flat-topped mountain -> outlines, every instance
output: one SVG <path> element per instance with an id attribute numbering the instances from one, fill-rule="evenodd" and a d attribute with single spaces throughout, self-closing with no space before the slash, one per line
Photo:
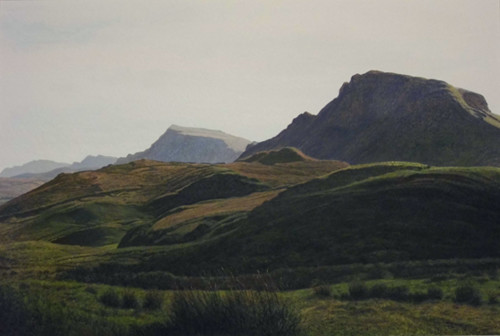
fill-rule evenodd
<path id="1" fill-rule="evenodd" d="M 244 150 L 250 141 L 246 139 L 227 134 L 221 131 L 211 130 L 199 128 L 191 128 L 172 125 L 157 141 L 152 144 L 150 148 L 144 151 L 129 155 L 125 158 L 118 159 L 117 164 L 126 163 L 141 159 L 145 159 L 168 162 L 218 163 L 222 162 L 226 163 L 235 161 Z"/>
<path id="2" fill-rule="evenodd" d="M 289 146 L 298 148 L 306 154 L 319 159 L 333 159 L 346 161 L 352 164 L 398 160 L 418 162 L 436 165 L 472 166 L 477 165 L 500 165 L 500 116 L 491 113 L 484 97 L 476 93 L 454 87 L 442 81 L 426 79 L 390 73 L 371 71 L 365 74 L 352 76 L 351 81 L 341 87 L 338 97 L 325 106 L 317 116 L 307 113 L 300 115 L 284 130 L 274 138 L 248 147 L 240 158 L 246 158 L 256 153 Z"/>

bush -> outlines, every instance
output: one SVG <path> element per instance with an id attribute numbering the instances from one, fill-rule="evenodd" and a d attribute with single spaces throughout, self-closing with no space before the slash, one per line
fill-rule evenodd
<path id="1" fill-rule="evenodd" d="M 159 310 L 162 308 L 163 304 L 163 295 L 161 292 L 157 291 L 148 291 L 145 296 L 143 304 L 143 308 L 149 310 Z"/>
<path id="2" fill-rule="evenodd" d="M 6 287 L 0 286 L 0 335 L 21 335 L 27 331 L 26 321 L 30 321 L 30 314 L 21 296 L 10 287 L 4 286 Z"/>
<path id="3" fill-rule="evenodd" d="M 109 289 L 101 295 L 100 298 L 101 303 L 109 307 L 117 308 L 121 306 L 121 301 L 119 296 L 116 291 L 112 289 Z"/>
<path id="4" fill-rule="evenodd" d="M 91 286 L 87 286 L 85 289 L 85 292 L 92 294 L 95 294 L 93 295 L 97 294 L 97 292 L 96 288 Z"/>
<path id="5" fill-rule="evenodd" d="M 455 302 L 459 303 L 463 303 L 473 305 L 480 305 L 482 302 L 481 294 L 479 290 L 474 286 L 471 284 L 463 284 L 456 288 L 455 293 Z"/>
<path id="6" fill-rule="evenodd" d="M 385 284 L 381 283 L 382 284 L 375 284 L 370 288 L 368 296 L 372 298 L 387 298 L 388 288 Z"/>
<path id="7" fill-rule="evenodd" d="M 125 291 L 122 298 L 122 307 L 126 309 L 136 309 L 140 306 L 136 296 L 134 292 L 130 290 Z"/>
<path id="8" fill-rule="evenodd" d="M 172 318 L 169 332 L 179 335 L 270 335 L 298 335 L 300 331 L 300 318 L 297 312 L 285 304 L 279 297 L 277 293 L 273 292 L 242 290 L 235 290 L 223 293 L 219 291 L 215 292 L 190 290 L 176 292 L 173 298 L 171 310 Z"/>
<path id="9" fill-rule="evenodd" d="M 332 293 L 331 291 L 331 287 L 328 285 L 322 284 L 324 285 L 318 285 L 314 287 L 313 288 L 313 292 L 316 296 L 325 297 L 330 297 Z"/>
<path id="10" fill-rule="evenodd" d="M 387 298 L 392 300 L 399 301 L 407 301 L 409 298 L 409 287 L 404 285 L 401 286 L 389 287 L 387 291 Z"/>
<path id="11" fill-rule="evenodd" d="M 352 299 L 356 300 L 360 300 L 366 298 L 368 293 L 368 289 L 366 285 L 364 283 L 360 282 L 354 282 L 349 284 L 349 294 Z"/>
<path id="12" fill-rule="evenodd" d="M 488 296 L 488 303 L 491 304 L 497 304 L 499 302 L 498 299 L 498 294 L 496 293 L 489 293 Z"/>
<path id="13" fill-rule="evenodd" d="M 431 300 L 440 300 L 444 297 L 442 289 L 438 287 L 429 287 L 427 290 L 427 298 Z"/>

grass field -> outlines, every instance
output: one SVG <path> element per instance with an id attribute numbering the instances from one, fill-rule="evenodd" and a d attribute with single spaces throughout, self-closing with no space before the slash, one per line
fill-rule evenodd
<path id="1" fill-rule="evenodd" d="M 500 253 L 498 249 L 500 174 L 499 168 L 440 168 L 414 163 L 394 162 L 352 166 L 332 161 L 296 160 L 295 154 L 288 163 L 274 162 L 276 156 L 263 163 L 239 162 L 227 165 L 166 164 L 142 161 L 92 172 L 63 175 L 33 192 L 1 207 L 0 236 L 0 335 L 267 335 L 287 335 L 500 334 Z M 254 330 L 250 325 L 267 325 L 265 329 Z"/>

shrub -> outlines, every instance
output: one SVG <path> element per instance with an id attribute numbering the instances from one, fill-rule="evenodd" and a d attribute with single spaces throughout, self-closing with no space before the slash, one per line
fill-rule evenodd
<path id="1" fill-rule="evenodd" d="M 443 297 L 443 292 L 441 288 L 437 287 L 429 287 L 427 290 L 427 298 L 431 300 L 441 300 Z"/>
<path id="2" fill-rule="evenodd" d="M 366 298 L 368 293 L 368 289 L 366 285 L 364 283 L 360 282 L 353 282 L 349 284 L 349 294 L 352 299 L 356 300 L 360 300 Z"/>
<path id="3" fill-rule="evenodd" d="M 26 332 L 27 327 L 26 322 L 30 320 L 30 314 L 21 296 L 10 287 L 6 286 L 0 286 L 0 335 L 21 335 Z"/>
<path id="4" fill-rule="evenodd" d="M 409 299 L 409 287 L 404 285 L 401 286 L 389 287 L 388 286 L 387 294 L 387 298 L 397 301 L 405 301 Z"/>
<path id="5" fill-rule="evenodd" d="M 300 318 L 297 312 L 285 304 L 275 292 L 241 290 L 237 291 L 222 292 L 196 291 L 177 291 L 173 298 L 171 310 L 172 316 L 169 332 L 180 335 L 196 335 L 201 334 L 216 335 L 298 335 L 300 331 Z"/>
<path id="6" fill-rule="evenodd" d="M 318 285 L 314 287 L 313 288 L 313 292 L 316 296 L 325 297 L 330 297 L 332 294 L 331 289 L 332 288 L 328 285 L 322 284 L 324 285 Z"/>
<path id="7" fill-rule="evenodd" d="M 419 291 L 417 292 L 416 292 L 409 294 L 409 298 L 412 302 L 416 303 L 420 303 L 425 301 L 429 299 L 427 293 L 425 292 Z"/>
<path id="8" fill-rule="evenodd" d="M 488 303 L 491 304 L 497 304 L 499 302 L 498 299 L 498 294 L 496 293 L 489 293 L 488 296 Z"/>
<path id="9" fill-rule="evenodd" d="M 148 291 L 145 296 L 143 304 L 143 308 L 149 310 L 159 310 L 162 308 L 163 304 L 163 295 L 161 292 L 157 291 Z"/>
<path id="10" fill-rule="evenodd" d="M 87 292 L 91 294 L 95 294 L 93 295 L 97 294 L 97 292 L 96 288 L 91 286 L 87 286 L 85 289 L 85 292 Z"/>
<path id="11" fill-rule="evenodd" d="M 381 283 L 379 284 L 375 284 L 370 288 L 368 296 L 372 298 L 384 298 L 386 297 L 388 292 L 388 288 L 385 284 Z"/>
<path id="12" fill-rule="evenodd" d="M 122 298 L 122 307 L 126 309 L 135 309 L 139 307 L 139 303 L 136 296 L 134 292 L 130 290 L 125 291 Z"/>
<path id="13" fill-rule="evenodd" d="M 116 308 L 120 307 L 121 303 L 120 297 L 119 296 L 116 291 L 112 289 L 109 289 L 101 295 L 99 299 L 100 299 L 101 303 L 102 303 L 107 306 Z"/>
<path id="14" fill-rule="evenodd" d="M 456 288 L 455 293 L 455 302 L 459 303 L 463 303 L 473 305 L 480 305 L 482 302 L 481 294 L 479 290 L 474 286 L 471 284 L 463 284 Z"/>

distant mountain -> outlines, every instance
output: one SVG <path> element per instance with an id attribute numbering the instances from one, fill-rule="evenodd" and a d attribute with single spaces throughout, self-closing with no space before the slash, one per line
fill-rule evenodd
<path id="1" fill-rule="evenodd" d="M 70 165 L 68 164 L 65 166 L 50 170 L 38 173 L 28 173 L 20 174 L 13 177 L 20 178 L 34 178 L 43 180 L 48 181 L 55 177 L 61 173 L 70 173 L 87 170 L 95 170 L 116 162 L 117 158 L 115 157 L 99 155 L 95 156 L 89 155 L 84 159 L 80 162 L 75 162 Z"/>
<path id="2" fill-rule="evenodd" d="M 16 166 L 8 168 L 3 169 L 0 173 L 0 177 L 13 177 L 18 175 L 27 174 L 37 174 L 42 173 L 56 169 L 69 166 L 69 163 L 64 163 L 56 162 L 48 160 L 34 160 L 20 166 Z"/>
<path id="3" fill-rule="evenodd" d="M 240 158 L 246 158 L 260 151 L 266 151 L 289 146 L 298 148 L 306 154 L 319 159 L 333 159 L 346 161 L 352 164 L 387 161 L 410 161 L 436 165 L 452 165 L 459 166 L 490 165 L 500 166 L 500 116 L 491 113 L 484 97 L 476 93 L 454 87 L 442 81 L 426 79 L 390 73 L 371 71 L 365 74 L 352 76 L 351 81 L 341 87 L 338 97 L 324 107 L 317 116 L 307 113 L 300 115 L 283 131 L 274 138 L 248 147 Z"/>
<path id="4" fill-rule="evenodd" d="M 117 161 L 117 164 L 127 163 L 133 161 L 141 159 L 145 159 L 168 162 L 218 163 L 222 162 L 226 163 L 235 161 L 250 142 L 249 140 L 224 133 L 225 132 L 198 128 L 190 128 L 172 125 L 150 148 L 144 151 L 133 154 L 129 154 L 126 158 L 122 158 Z"/>
<path id="5" fill-rule="evenodd" d="M 21 166 L 5 169 L 1 173 L 12 177 L 6 178 L 0 177 L 0 204 L 4 203 L 33 189 L 54 178 L 61 173 L 70 173 L 87 170 L 95 170 L 113 163 L 116 161 L 116 157 L 104 156 L 101 155 L 95 156 L 88 156 L 80 162 L 75 162 L 72 164 L 59 163 L 46 160 L 42 160 L 32 161 Z"/>
<path id="6" fill-rule="evenodd" d="M 116 162 L 117 158 L 115 157 L 99 155 L 95 156 L 89 155 L 80 162 L 75 162 L 67 168 L 69 168 L 75 171 L 90 170 L 98 169 L 108 165 Z"/>

